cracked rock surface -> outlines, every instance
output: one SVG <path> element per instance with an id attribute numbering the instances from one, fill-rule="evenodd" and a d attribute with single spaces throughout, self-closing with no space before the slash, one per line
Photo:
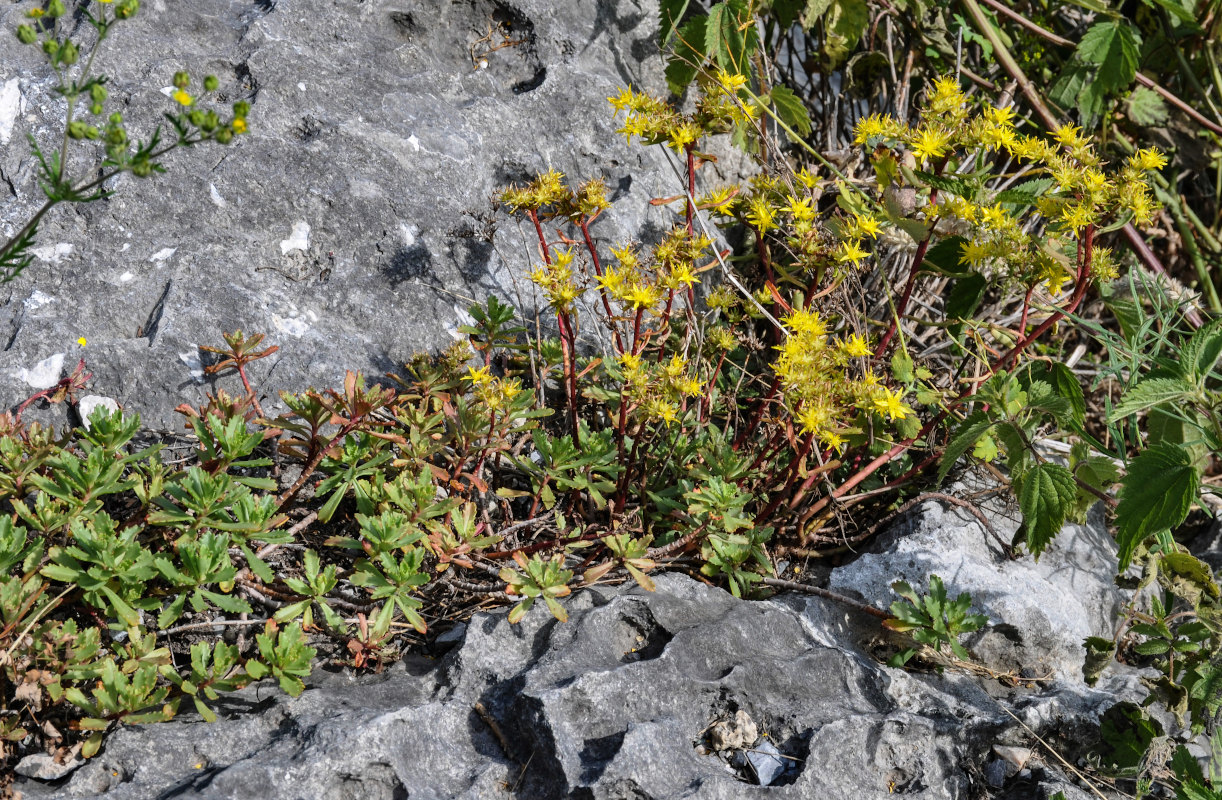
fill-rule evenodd
<path id="1" fill-rule="evenodd" d="M 0 396 L 8 407 L 63 376 L 83 355 L 95 377 L 90 391 L 141 413 L 147 427 L 180 429 L 174 406 L 201 403 L 209 389 L 240 390 L 236 377 L 205 378 L 203 345 L 222 345 L 221 331 L 264 332 L 281 352 L 251 367 L 269 415 L 283 410 L 276 391 L 340 386 L 347 368 L 375 377 L 397 369 L 415 353 L 448 345 L 468 304 L 491 293 L 528 311 L 535 303 L 523 275 L 537 249 L 504 214 L 493 215 L 489 198 L 507 185 L 554 167 L 577 181 L 603 177 L 616 206 L 592 228 L 597 241 L 654 240 L 672 223 L 669 210 L 648 206 L 649 198 L 671 193 L 674 179 L 661 148 L 628 147 L 605 99 L 624 85 L 664 92 L 663 63 L 656 48 L 657 3 L 632 0 L 412 0 L 193 0 L 189 3 L 146 0 L 136 18 L 116 26 L 100 52 L 97 69 L 111 77 L 109 109 L 124 112 L 132 137 L 148 135 L 172 102 L 163 92 L 178 69 L 218 76 L 223 103 L 250 101 L 249 132 L 227 148 L 212 145 L 176 151 L 164 160 L 169 173 L 146 181 L 126 175 L 113 181 L 114 196 L 93 204 L 57 207 L 42 224 L 35 261 L 21 278 L 0 288 Z M 49 149 L 57 146 L 65 111 L 41 54 L 10 35 L 28 6 L 6 3 L 0 14 L 0 229 L 3 238 L 17 231 L 43 201 L 27 134 Z M 75 173 L 89 172 L 93 150 L 76 145 Z"/>
<path id="2" fill-rule="evenodd" d="M 740 798 L 767 795 L 779 798 L 1043 798 L 1060 790 L 1077 797 L 1046 753 L 1013 717 L 1072 756 L 1095 735 L 1099 715 L 1120 698 L 1140 697 L 1131 676 L 1110 673 L 1092 690 L 1072 675 L 1005 684 L 981 674 L 949 669 L 943 674 L 892 669 L 873 655 L 882 632 L 876 619 L 809 595 L 784 594 L 767 601 L 743 601 L 680 574 L 659 575 L 655 594 L 636 587 L 596 588 L 571 598 L 569 622 L 561 625 L 540 610 L 511 626 L 503 612 L 477 615 L 444 656 L 403 661 L 381 675 L 358 678 L 319 670 L 302 696 L 292 700 L 270 686 L 248 688 L 218 705 L 221 720 L 209 726 L 188 713 L 167 724 L 123 728 L 111 736 L 100 754 L 64 781 L 18 784 L 27 797 L 184 798 L 314 797 L 391 798 Z M 1066 535 L 1041 557 L 1043 592 L 1085 591 L 1086 576 L 1064 569 L 1097 543 Z M 902 525 L 941 530 L 939 545 L 952 552 L 984 534 L 973 520 L 926 505 Z M 1023 664 L 1005 659 L 1059 653 L 1076 631 L 1011 633 L 1019 649 L 993 654 L 993 668 L 1018 672 Z M 993 600 L 1036 607 L 1042 603 L 1019 564 L 999 567 Z M 773 752 L 788 763 L 766 790 L 735 755 Z M 995 753 L 1031 748 L 1022 770 L 985 772 Z M 956 571 L 944 570 L 948 591 L 957 593 Z M 1093 590 L 1103 591 L 1110 575 L 1101 573 Z"/>

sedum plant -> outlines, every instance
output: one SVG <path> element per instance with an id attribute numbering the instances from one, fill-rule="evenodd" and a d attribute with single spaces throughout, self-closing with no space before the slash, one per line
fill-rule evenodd
<path id="1" fill-rule="evenodd" d="M 175 135 L 172 141 L 163 142 L 160 126 L 146 139 L 132 139 L 121 111 L 106 112 L 110 97 L 107 76 L 93 72 L 95 57 L 115 25 L 134 18 L 140 9 L 140 0 L 85 0 L 77 10 L 96 35 L 88 45 L 68 30 L 69 9 L 63 0 L 52 0 L 25 13 L 28 20 L 14 31 L 20 44 L 39 48 L 57 81 L 54 91 L 66 101 L 65 120 L 59 142 L 53 149 L 44 150 L 33 135 L 29 136 L 30 147 L 38 162 L 40 188 L 47 199 L 24 226 L 0 246 L 0 283 L 14 280 L 32 261 L 37 232 L 43 217 L 61 203 L 88 203 L 110 196 L 106 183 L 123 172 L 142 178 L 166 171 L 161 160 L 173 150 L 208 142 L 225 145 L 247 130 L 248 101 L 238 101 L 223 113 L 206 107 L 207 98 L 221 87 L 218 78 L 208 74 L 194 90 L 189 73 L 180 71 L 174 75 L 174 111 L 164 114 Z M 71 144 L 91 142 L 101 146 L 103 157 L 78 171 L 71 169 Z"/>

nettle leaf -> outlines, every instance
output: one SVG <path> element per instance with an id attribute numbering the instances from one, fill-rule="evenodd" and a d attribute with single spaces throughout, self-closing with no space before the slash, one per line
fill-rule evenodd
<path id="1" fill-rule="evenodd" d="M 988 282 L 986 277 L 978 273 L 973 273 L 956 281 L 947 298 L 945 306 L 945 314 L 948 319 L 958 319 L 963 320 L 970 319 L 978 308 L 987 288 Z"/>
<path id="2" fill-rule="evenodd" d="M 1134 79 L 1138 64 L 1141 39 L 1136 29 L 1125 20 L 1113 20 L 1094 24 L 1082 38 L 1076 50 L 1076 55 L 1083 61 L 1097 65 L 1099 69 L 1093 81 L 1103 93 L 1111 93 L 1127 88 Z"/>
<path id="3" fill-rule="evenodd" d="M 995 423 L 982 411 L 976 411 L 962 422 L 943 453 L 936 482 L 940 487 L 950 470 L 961 456 L 974 446 L 979 439 L 991 431 Z"/>
<path id="4" fill-rule="evenodd" d="M 744 31 L 744 23 L 751 23 L 745 0 L 725 0 L 710 8 L 705 30 L 705 51 L 721 68 L 731 73 L 744 73 L 746 69 L 746 55 L 752 48 L 754 37 L 754 25 L 747 25 Z"/>
<path id="5" fill-rule="evenodd" d="M 1184 346 L 1181 364 L 1186 376 L 1198 385 L 1203 387 L 1206 380 L 1222 355 L 1222 318 L 1214 320 L 1198 329 Z"/>
<path id="6" fill-rule="evenodd" d="M 1191 454 L 1185 448 L 1163 441 L 1141 453 L 1129 463 L 1128 472 L 1122 480 L 1118 505 L 1116 509 L 1119 552 L 1119 572 L 1125 571 L 1137 546 L 1147 537 L 1162 530 L 1174 528 L 1183 522 L 1198 491 L 1200 483 L 1200 474 L 1194 466 Z"/>
<path id="7" fill-rule="evenodd" d="M 1037 559 L 1061 528 L 1077 496 L 1077 487 L 1072 473 L 1061 465 L 1045 462 L 1034 466 L 1024 476 L 1020 492 L 1020 504 L 1023 515 L 1028 547 Z"/>
<path id="8" fill-rule="evenodd" d="M 803 137 L 807 136 L 811 133 L 812 125 L 807 108 L 800 98 L 790 89 L 784 86 L 775 86 L 770 93 L 770 99 L 775 106 L 778 117 Z"/>
<path id="9" fill-rule="evenodd" d="M 700 15 L 692 17 L 679 28 L 673 51 L 665 70 L 668 87 L 673 94 L 682 95 L 686 88 L 694 79 L 698 71 L 705 61 L 705 51 L 707 16 Z"/>
<path id="10" fill-rule="evenodd" d="M 871 18 L 869 8 L 865 0 L 833 0 L 826 30 L 823 51 L 825 57 L 831 66 L 836 66 L 843 62 L 857 45 L 868 26 Z"/>
<path id="11" fill-rule="evenodd" d="M 687 10 L 690 0 L 660 0 L 660 17 L 659 46 L 663 48 L 667 46 L 679 27 L 680 22 Z"/>
<path id="12" fill-rule="evenodd" d="M 993 202 L 1021 207 L 1032 206 L 1052 187 L 1054 180 L 1045 178 L 1026 181 L 994 195 Z"/>
<path id="13" fill-rule="evenodd" d="M 967 244 L 967 240 L 960 236 L 951 236 L 943 239 L 928 249 L 921 266 L 922 270 L 927 270 L 954 277 L 962 277 L 968 275 L 970 271 L 961 261 L 962 248 Z"/>
<path id="14" fill-rule="evenodd" d="M 1194 393 L 1194 387 L 1182 379 L 1174 378 L 1151 378 L 1142 381 L 1126 393 L 1112 410 L 1110 421 L 1115 422 L 1134 413 L 1160 405 L 1177 401 Z"/>
<path id="15" fill-rule="evenodd" d="M 1169 117 L 1167 107 L 1161 95 L 1147 87 L 1141 86 L 1134 90 L 1128 99 L 1127 108 L 1127 114 L 1130 120 L 1138 125 L 1146 127 L 1162 125 L 1168 121 Z"/>

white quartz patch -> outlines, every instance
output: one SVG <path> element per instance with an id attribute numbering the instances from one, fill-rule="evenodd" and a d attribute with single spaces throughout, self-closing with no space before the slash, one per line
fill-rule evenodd
<path id="1" fill-rule="evenodd" d="M 38 289 L 35 289 L 31 294 L 24 302 L 24 306 L 26 311 L 34 310 L 47 305 L 53 302 L 54 298 Z"/>
<path id="2" fill-rule="evenodd" d="M 164 261 L 173 256 L 177 249 L 178 248 L 164 248 L 153 254 L 149 259 L 150 262 L 159 262 Z"/>
<path id="3" fill-rule="evenodd" d="M 178 357 L 187 367 L 191 376 L 197 383 L 202 382 L 205 375 L 203 365 L 198 350 L 192 350 L 178 353 Z"/>
<path id="4" fill-rule="evenodd" d="M 224 198 L 218 191 L 214 185 L 210 183 L 209 187 L 210 191 L 210 195 L 212 202 L 220 208 L 224 208 L 227 207 L 227 202 Z"/>
<path id="5" fill-rule="evenodd" d="M 452 323 L 446 323 L 444 327 L 448 334 L 457 341 L 468 341 L 468 335 L 459 331 L 459 326 L 474 326 L 476 323 L 475 319 L 471 316 L 464 306 L 455 303 L 453 307 L 456 315 L 456 321 Z"/>
<path id="6" fill-rule="evenodd" d="M 309 245 L 310 225 L 304 221 L 299 221 L 294 223 L 290 237 L 280 242 L 280 246 L 283 256 L 295 250 L 306 251 Z"/>
<path id="7" fill-rule="evenodd" d="M 5 145 L 9 143 L 17 117 L 24 111 L 24 99 L 20 91 L 18 78 L 11 78 L 0 85 L 0 144 Z"/>
<path id="8" fill-rule="evenodd" d="M 403 238 L 404 246 L 410 248 L 416 243 L 416 238 L 419 232 L 418 226 L 400 223 L 400 228 Z"/>
<path id="9" fill-rule="evenodd" d="M 298 90 L 301 91 L 306 91 L 306 84 L 303 82 L 299 82 L 297 85 Z"/>
<path id="10" fill-rule="evenodd" d="M 318 322 L 318 316 L 313 310 L 300 311 L 291 303 L 285 315 L 273 313 L 271 317 L 273 325 L 280 332 L 299 338 L 309 331 L 312 323 Z"/>
<path id="11" fill-rule="evenodd" d="M 91 427 L 90 417 L 97 408 L 104 408 L 111 412 L 117 411 L 119 407 L 117 402 L 113 399 L 108 397 L 95 395 L 86 395 L 79 400 L 78 410 L 87 430 Z"/>
<path id="12" fill-rule="evenodd" d="M 134 279 L 134 275 L 130 271 L 126 271 L 119 276 L 119 281 L 124 283 L 129 282 Z"/>
<path id="13" fill-rule="evenodd" d="M 55 243 L 33 248 L 30 251 L 35 257 L 44 262 L 54 264 L 58 264 L 66 257 L 72 253 L 74 249 L 74 245 L 70 243 Z"/>
<path id="14" fill-rule="evenodd" d="M 419 139 L 413 134 L 408 137 L 407 142 L 412 148 L 414 152 L 419 152 L 421 148 Z"/>
<path id="15" fill-rule="evenodd" d="M 58 383 L 62 372 L 65 358 L 65 353 L 58 353 L 39 362 L 29 369 L 22 368 L 14 371 L 12 375 L 35 389 L 41 390 L 50 388 Z"/>

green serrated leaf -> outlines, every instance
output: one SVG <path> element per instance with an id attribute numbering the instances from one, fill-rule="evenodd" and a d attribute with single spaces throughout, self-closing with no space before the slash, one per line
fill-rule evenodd
<path id="1" fill-rule="evenodd" d="M 1164 442 L 1145 450 L 1130 462 L 1128 472 L 1122 480 L 1116 513 L 1119 554 L 1119 572 L 1125 571 L 1136 548 L 1146 537 L 1163 530 L 1174 528 L 1183 522 L 1199 488 L 1200 475 L 1194 466 L 1191 454 L 1184 447 Z"/>
<path id="2" fill-rule="evenodd" d="M 1140 382 L 1126 393 L 1112 410 L 1109 420 L 1115 422 L 1134 413 L 1167 403 L 1173 403 L 1193 394 L 1194 387 L 1183 380 L 1176 378 L 1150 378 Z"/>
<path id="3" fill-rule="evenodd" d="M 1024 475 L 1020 493 L 1020 505 L 1022 510 L 1028 548 L 1037 558 L 1061 529 L 1077 494 L 1077 487 L 1071 472 L 1061 465 L 1045 462 L 1034 466 Z"/>
<path id="4" fill-rule="evenodd" d="M 928 249 L 921 266 L 922 270 L 927 270 L 954 277 L 963 277 L 969 274 L 970 270 L 967 266 L 961 263 L 961 255 L 963 247 L 967 244 L 967 240 L 960 236 L 951 236 L 942 239 Z"/>
<path id="5" fill-rule="evenodd" d="M 976 444 L 978 440 L 992 429 L 995 423 L 982 411 L 977 411 L 964 420 L 953 435 L 942 456 L 936 481 L 936 485 L 941 486 L 948 473 L 960 457 Z"/>
<path id="6" fill-rule="evenodd" d="M 803 137 L 807 136 L 811 133 L 812 125 L 808 110 L 800 98 L 786 86 L 778 85 L 771 90 L 769 96 L 780 118 Z"/>
<path id="7" fill-rule="evenodd" d="M 1097 65 L 1099 69 L 1094 81 L 1104 93 L 1112 93 L 1127 88 L 1133 81 L 1138 64 L 1141 38 L 1135 27 L 1122 19 L 1095 23 L 1083 36 L 1076 49 L 1076 56 L 1083 61 Z"/>
<path id="8" fill-rule="evenodd" d="M 668 87 L 673 94 L 681 96 L 705 62 L 705 44 L 707 16 L 698 15 L 692 17 L 680 27 L 665 71 Z"/>
<path id="9" fill-rule="evenodd" d="M 1198 329 L 1184 346 L 1181 369 L 1187 379 L 1199 386 L 1204 387 L 1206 379 L 1215 367 L 1222 354 L 1222 317 L 1212 321 Z"/>
<path id="10" fill-rule="evenodd" d="M 948 319 L 966 320 L 971 318 L 980 304 L 988 285 L 987 278 L 979 273 L 972 273 L 960 279 L 956 280 L 947 298 L 945 308 L 945 314 Z"/>
<path id="11" fill-rule="evenodd" d="M 1163 125 L 1168 121 L 1169 117 L 1166 104 L 1161 95 L 1146 86 L 1139 86 L 1132 93 L 1128 99 L 1127 108 L 1127 114 L 1130 120 L 1138 125 L 1147 127 Z"/>

